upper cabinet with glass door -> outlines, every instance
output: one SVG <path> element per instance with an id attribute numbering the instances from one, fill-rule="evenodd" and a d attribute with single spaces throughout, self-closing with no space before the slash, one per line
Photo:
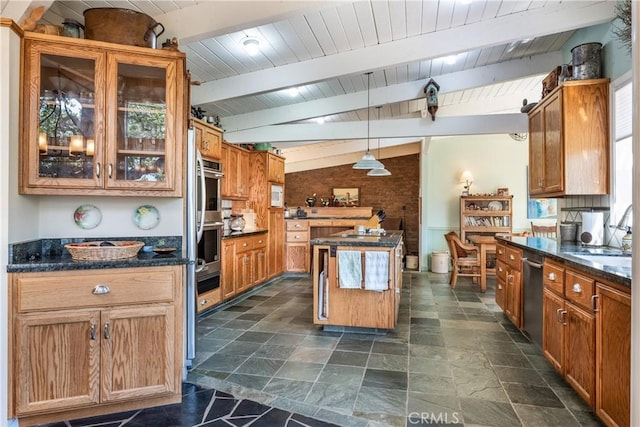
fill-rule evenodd
<path id="1" fill-rule="evenodd" d="M 25 122 L 22 134 L 20 188 L 21 194 L 63 194 L 140 195 L 178 197 L 182 195 L 182 177 L 183 141 L 186 128 L 184 53 L 85 40 L 28 33 L 24 41 L 24 86 L 23 101 Z"/>

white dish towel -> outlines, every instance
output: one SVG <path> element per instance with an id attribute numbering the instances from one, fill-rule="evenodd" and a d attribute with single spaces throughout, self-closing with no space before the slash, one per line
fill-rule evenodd
<path id="1" fill-rule="evenodd" d="M 381 251 L 365 251 L 365 289 L 375 291 L 384 291 L 389 289 L 389 253 Z"/>
<path id="2" fill-rule="evenodd" d="M 339 287 L 346 289 L 360 289 L 362 280 L 361 253 L 360 251 L 338 251 L 338 265 Z"/>

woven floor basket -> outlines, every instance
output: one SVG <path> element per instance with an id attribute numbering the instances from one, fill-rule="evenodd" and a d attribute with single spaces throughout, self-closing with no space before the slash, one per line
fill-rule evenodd
<path id="1" fill-rule="evenodd" d="M 136 256 L 139 250 L 144 246 L 144 242 L 140 241 L 107 241 L 115 246 L 99 246 L 105 241 L 92 241 L 94 242 L 72 243 L 64 246 L 70 253 L 73 260 L 80 260 L 85 261 L 126 259 Z"/>

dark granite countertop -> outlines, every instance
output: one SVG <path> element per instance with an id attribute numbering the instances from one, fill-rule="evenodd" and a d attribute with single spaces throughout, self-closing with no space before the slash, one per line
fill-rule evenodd
<path id="1" fill-rule="evenodd" d="M 182 249 L 182 236 L 165 236 L 159 237 L 105 238 L 43 239 L 9 245 L 9 262 L 7 266 L 7 272 L 38 272 L 118 268 L 163 266 L 170 265 L 183 265 L 187 263 L 186 255 Z M 99 240 L 135 240 L 144 241 L 145 245 L 138 253 L 136 257 L 121 260 L 101 261 L 76 261 L 72 259 L 68 251 L 64 248 L 64 244 Z M 167 253 L 156 254 L 152 250 L 155 246 L 176 247 L 175 251 Z"/>
<path id="2" fill-rule="evenodd" d="M 386 247 L 395 247 L 402 241 L 402 231 L 388 231 L 384 234 L 380 235 L 372 233 L 360 234 L 350 231 L 352 232 L 347 232 L 335 233 L 327 236 L 319 237 L 310 240 L 311 245 L 351 246 Z"/>
<path id="3" fill-rule="evenodd" d="M 631 287 L 632 272 L 630 267 L 617 265 L 614 263 L 628 257 L 619 249 L 611 247 L 594 247 L 584 246 L 577 243 L 571 244 L 564 243 L 560 244 L 554 240 L 536 237 L 498 237 L 497 238 L 522 249 L 529 250 L 556 261 L 562 262 L 570 266 L 584 271 L 590 274 L 624 286 Z M 597 257 L 591 260 L 578 257 L 582 255 Z M 612 265 L 607 265 L 605 257 L 611 257 Z"/>
<path id="4" fill-rule="evenodd" d="M 257 234 L 263 234 L 268 232 L 268 230 L 266 229 L 257 229 L 249 231 L 242 230 L 244 231 L 238 231 L 224 230 L 222 235 L 222 239 L 228 239 L 233 238 L 244 237 Z"/>

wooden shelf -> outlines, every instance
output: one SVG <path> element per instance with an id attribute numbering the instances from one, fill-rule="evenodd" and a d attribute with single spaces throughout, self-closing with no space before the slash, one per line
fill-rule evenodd
<path id="1" fill-rule="evenodd" d="M 460 231 L 462 240 L 466 241 L 469 235 L 481 234 L 486 235 L 494 235 L 498 233 L 512 233 L 512 208 L 513 196 L 460 196 Z M 495 209 L 495 206 L 500 207 L 503 209 Z M 490 209 L 494 206 L 494 210 Z"/>

